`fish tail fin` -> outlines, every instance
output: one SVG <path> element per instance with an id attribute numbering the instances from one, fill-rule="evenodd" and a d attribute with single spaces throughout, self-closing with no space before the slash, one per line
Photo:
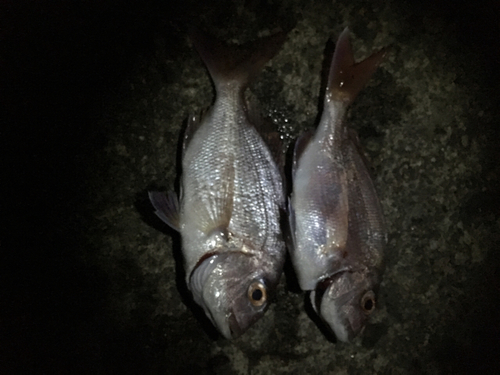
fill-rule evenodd
<path id="1" fill-rule="evenodd" d="M 347 104 L 351 104 L 357 95 L 368 81 L 386 55 L 388 48 L 384 48 L 374 53 L 364 60 L 358 63 L 354 62 L 354 57 L 349 39 L 349 29 L 345 28 L 338 39 L 335 50 L 330 69 L 327 89 L 327 100 L 343 101 Z"/>
<path id="2" fill-rule="evenodd" d="M 228 45 L 197 29 L 193 29 L 190 33 L 190 37 L 195 47 L 208 69 L 217 89 L 222 85 L 232 81 L 238 83 L 242 89 L 246 88 L 253 78 L 262 70 L 265 65 L 277 52 L 286 39 L 287 33 L 282 31 L 247 44 L 241 45 Z"/>

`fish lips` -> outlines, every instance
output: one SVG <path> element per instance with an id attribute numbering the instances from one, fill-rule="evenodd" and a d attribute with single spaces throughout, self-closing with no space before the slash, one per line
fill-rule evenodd
<path id="1" fill-rule="evenodd" d="M 232 310 L 227 320 L 230 332 L 230 337 L 225 337 L 229 339 L 233 338 L 237 338 L 241 336 L 245 331 L 245 330 L 241 328 L 235 315 Z"/>
<path id="2" fill-rule="evenodd" d="M 234 309 L 230 309 L 224 320 L 217 319 L 217 316 L 212 315 L 211 311 L 206 309 L 207 316 L 209 317 L 212 322 L 217 328 L 222 335 L 227 339 L 235 339 L 241 336 L 245 332 L 249 325 L 240 325 L 236 316 L 233 310 Z"/>
<path id="3" fill-rule="evenodd" d="M 227 339 L 235 339 L 241 336 L 252 325 L 263 315 L 264 311 L 262 311 L 262 314 L 256 314 L 251 317 L 251 319 L 247 319 L 242 322 L 238 321 L 237 315 L 232 308 L 229 313 L 228 313 L 224 322 L 217 322 L 211 317 L 210 317 L 212 321 L 222 335 Z"/>

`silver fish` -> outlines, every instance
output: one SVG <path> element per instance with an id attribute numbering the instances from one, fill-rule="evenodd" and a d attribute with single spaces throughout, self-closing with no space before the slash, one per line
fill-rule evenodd
<path id="1" fill-rule="evenodd" d="M 250 81 L 276 53 L 287 36 L 282 32 L 241 47 L 223 45 L 204 34 L 194 33 L 191 39 L 206 65 L 213 80 L 216 91 L 215 103 L 202 116 L 194 115 L 189 116 L 183 151 L 180 201 L 172 192 L 168 195 L 150 191 L 150 198 L 158 216 L 181 234 L 186 281 L 196 303 L 202 306 L 207 316 L 226 338 L 235 338 L 243 333 L 264 314 L 282 272 L 286 251 L 281 231 L 281 217 L 286 207 L 282 173 L 273 155 L 256 128 L 260 120 L 254 108 L 245 100 L 244 92 Z"/>
<path id="2" fill-rule="evenodd" d="M 340 341 L 349 341 L 362 331 L 368 318 L 375 309 L 377 291 L 383 268 L 383 250 L 386 240 L 382 211 L 368 169 L 353 132 L 348 129 L 345 120 L 347 109 L 384 57 L 386 49 L 373 54 L 362 62 L 355 63 L 349 40 L 349 32 L 347 27 L 339 37 L 330 70 L 321 120 L 314 135 L 304 135 L 296 142 L 293 170 L 293 191 L 289 205 L 290 223 L 293 243 L 290 254 L 301 288 L 306 291 L 311 291 L 310 298 L 314 309 L 328 325 Z"/>

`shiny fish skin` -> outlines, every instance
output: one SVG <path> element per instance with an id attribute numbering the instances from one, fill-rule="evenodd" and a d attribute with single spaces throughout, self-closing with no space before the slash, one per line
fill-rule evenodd
<path id="1" fill-rule="evenodd" d="M 346 28 L 338 40 L 331 67 L 322 116 L 316 132 L 309 138 L 304 136 L 297 142 L 294 156 L 293 191 L 290 202 L 290 221 L 293 243 L 290 254 L 301 288 L 311 292 L 311 302 L 315 310 L 333 331 L 338 340 L 346 342 L 361 333 L 368 318 L 375 309 L 376 294 L 383 269 L 383 249 L 386 239 L 381 208 L 373 184 L 354 135 L 347 127 L 345 119 L 348 106 L 376 69 L 385 54 L 385 50 L 379 51 L 360 63 L 355 64 L 349 40 L 349 33 Z"/>
<path id="2" fill-rule="evenodd" d="M 262 316 L 282 272 L 286 251 L 281 232 L 281 218 L 285 203 L 282 174 L 268 147 L 254 125 L 257 117 L 244 98 L 244 92 L 249 82 L 277 51 L 286 38 L 285 34 L 279 33 L 239 48 L 226 46 L 203 34 L 194 33 L 191 39 L 208 68 L 216 89 L 215 104 L 202 116 L 189 116 L 182 162 L 182 186 L 178 216 L 172 213 L 173 204 L 169 198 L 156 192 L 150 193 L 151 200 L 161 218 L 181 233 L 186 281 L 196 303 L 203 307 L 207 316 L 227 339 L 237 337 Z"/>

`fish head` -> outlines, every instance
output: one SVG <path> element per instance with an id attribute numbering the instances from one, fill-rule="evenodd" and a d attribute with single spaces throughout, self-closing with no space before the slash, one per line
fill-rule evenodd
<path id="1" fill-rule="evenodd" d="M 259 266 L 258 260 L 246 254 L 233 253 L 229 254 L 215 255 L 204 261 L 192 274 L 191 287 L 195 301 L 203 307 L 207 316 L 217 328 L 224 337 L 229 339 L 238 337 L 242 334 L 263 315 L 269 303 L 270 287 L 278 282 L 271 272 L 265 272 L 265 267 Z"/>
<path id="2" fill-rule="evenodd" d="M 311 295 L 312 303 L 316 311 L 333 332 L 339 341 L 346 342 L 350 341 L 364 331 L 365 325 L 375 310 L 376 306 L 376 290 L 377 280 L 376 276 L 365 271 L 351 272 L 353 271 L 343 271 L 324 281 L 322 286 L 319 284 L 315 291 Z"/>

